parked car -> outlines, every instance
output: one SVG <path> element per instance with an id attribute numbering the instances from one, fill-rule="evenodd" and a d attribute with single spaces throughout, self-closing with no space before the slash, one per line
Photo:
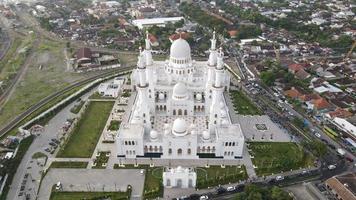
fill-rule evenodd
<path id="1" fill-rule="evenodd" d="M 315 133 L 315 136 L 319 138 L 322 136 L 318 133 Z"/>

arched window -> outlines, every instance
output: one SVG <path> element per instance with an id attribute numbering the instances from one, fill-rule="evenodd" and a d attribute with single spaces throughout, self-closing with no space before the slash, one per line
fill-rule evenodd
<path id="1" fill-rule="evenodd" d="M 235 142 L 234 143 L 233 141 L 232 146 L 235 146 Z"/>
<path id="2" fill-rule="evenodd" d="M 191 150 L 192 149 L 188 148 L 187 153 L 189 155 L 191 155 Z"/>
<path id="3" fill-rule="evenodd" d="M 172 153 L 172 149 L 170 147 L 168 150 L 168 154 L 171 155 Z"/>
<path id="4" fill-rule="evenodd" d="M 125 141 L 125 145 L 128 145 L 128 143 L 129 142 Z"/>
<path id="5" fill-rule="evenodd" d="M 131 145 L 131 141 L 128 141 L 128 145 Z"/>
<path id="6" fill-rule="evenodd" d="M 173 110 L 173 115 L 176 115 L 176 110 Z"/>
<path id="7" fill-rule="evenodd" d="M 178 111 L 178 115 L 182 115 L 182 110 L 180 108 Z"/>
<path id="8" fill-rule="evenodd" d="M 187 115 L 187 110 L 184 110 L 184 115 Z"/>
<path id="9" fill-rule="evenodd" d="M 177 151 L 178 156 L 179 155 L 182 155 L 182 149 L 180 147 Z"/>

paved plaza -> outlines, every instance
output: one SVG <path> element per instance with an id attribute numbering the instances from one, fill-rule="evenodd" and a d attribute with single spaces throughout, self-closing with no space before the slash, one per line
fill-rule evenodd
<path id="1" fill-rule="evenodd" d="M 237 115 L 238 121 L 240 122 L 242 131 L 247 141 L 262 142 L 291 142 L 291 138 L 287 131 L 284 129 L 280 127 L 270 119 L 268 115 L 264 115 L 260 116 L 256 115 L 252 116 Z"/>
<path id="2" fill-rule="evenodd" d="M 126 191 L 128 185 L 132 185 L 132 197 L 138 197 L 142 196 L 143 187 L 144 185 L 144 176 L 140 174 L 140 169 L 122 169 L 118 170 L 100 169 L 50 169 L 46 176 L 44 178 L 42 182 L 40 190 L 38 196 L 38 200 L 48 200 L 50 197 L 52 186 L 60 181 L 63 187 L 63 191 L 83 191 L 100 192 L 107 191 L 105 192 L 122 191 Z"/>

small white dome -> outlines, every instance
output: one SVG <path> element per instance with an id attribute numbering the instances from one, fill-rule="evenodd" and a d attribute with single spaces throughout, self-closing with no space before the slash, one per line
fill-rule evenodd
<path id="1" fill-rule="evenodd" d="M 150 138 L 153 139 L 157 139 L 158 135 L 158 132 L 154 130 L 151 130 L 150 134 Z"/>
<path id="2" fill-rule="evenodd" d="M 197 94 L 196 95 L 196 99 L 199 101 L 203 100 L 202 99 L 202 95 L 199 93 Z"/>
<path id="3" fill-rule="evenodd" d="M 172 43 L 172 44 L 170 48 L 170 57 L 178 59 L 181 59 L 190 58 L 191 54 L 191 50 L 189 45 L 187 41 L 181 38 L 180 38 L 176 40 Z"/>
<path id="4" fill-rule="evenodd" d="M 163 93 L 159 93 L 159 99 L 162 100 L 165 98 L 164 94 Z"/>
<path id="5" fill-rule="evenodd" d="M 188 91 L 188 90 L 185 84 L 180 82 L 176 84 L 173 89 L 173 95 L 174 99 L 186 99 Z"/>
<path id="6" fill-rule="evenodd" d="M 221 101 L 220 104 L 220 108 L 224 108 L 225 104 Z"/>
<path id="7" fill-rule="evenodd" d="M 202 136 L 204 140 L 209 140 L 210 138 L 210 133 L 207 131 L 203 131 Z"/>
<path id="8" fill-rule="evenodd" d="M 173 134 L 177 136 L 182 136 L 186 135 L 187 129 L 187 125 L 185 120 L 181 118 L 178 118 L 174 121 L 173 126 Z"/>

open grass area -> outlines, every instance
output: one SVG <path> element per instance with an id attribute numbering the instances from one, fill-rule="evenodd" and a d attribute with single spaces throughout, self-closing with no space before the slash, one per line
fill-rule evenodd
<path id="1" fill-rule="evenodd" d="M 68 139 L 67 143 L 59 150 L 57 157 L 77 157 L 86 158 L 91 156 L 108 118 L 114 103 L 115 102 L 90 102 L 83 115 L 76 126 Z"/>
<path id="2" fill-rule="evenodd" d="M 53 93 L 86 76 L 85 75 L 66 71 L 66 65 L 64 61 L 65 59 L 63 53 L 64 44 L 56 43 L 53 42 L 49 45 L 46 40 L 42 40 L 38 48 L 34 50 L 33 59 L 30 60 L 26 73 L 18 83 L 16 86 L 14 91 L 7 102 L 3 106 L 0 112 L 0 127 L 4 126 L 16 116 L 21 113 L 40 100 Z M 51 48 L 45 47 L 47 46 L 51 46 Z"/>
<path id="3" fill-rule="evenodd" d="M 163 196 L 163 188 L 162 179 L 163 171 L 163 167 L 151 167 L 148 165 L 138 165 L 140 166 L 136 167 L 133 165 L 125 165 L 125 167 L 119 167 L 118 164 L 114 164 L 114 169 L 145 169 L 146 171 L 145 176 L 144 189 L 143 194 L 144 192 L 144 198 L 147 199 L 152 199 Z"/>
<path id="4" fill-rule="evenodd" d="M 258 167 L 255 170 L 258 176 L 269 175 L 273 173 L 277 173 L 309 167 L 313 166 L 314 159 L 311 155 L 307 153 L 299 146 L 295 143 L 291 143 L 289 142 L 285 143 L 273 142 L 251 142 L 249 144 L 250 154 L 253 156 L 252 161 L 254 165 Z"/>
<path id="5" fill-rule="evenodd" d="M 56 161 L 51 163 L 50 168 L 86 168 L 88 164 L 88 162 L 70 162 L 60 161 Z"/>
<path id="6" fill-rule="evenodd" d="M 130 199 L 129 194 L 126 192 L 52 192 L 50 198 L 50 200 L 83 200 L 102 199 L 121 200 L 126 200 Z"/>
<path id="7" fill-rule="evenodd" d="M 245 115 L 261 115 L 262 113 L 262 111 L 257 108 L 248 98 L 248 97 L 244 95 L 241 91 L 231 91 L 230 94 L 232 100 L 233 106 L 234 104 L 234 109 L 238 114 Z"/>
<path id="8" fill-rule="evenodd" d="M 211 166 L 208 168 L 196 168 L 197 176 L 197 188 L 201 189 L 204 188 L 216 186 L 218 185 L 231 183 L 240 181 L 241 180 L 246 180 L 248 177 L 245 166 L 241 165 L 243 166 L 225 166 L 225 169 L 220 166 Z"/>

